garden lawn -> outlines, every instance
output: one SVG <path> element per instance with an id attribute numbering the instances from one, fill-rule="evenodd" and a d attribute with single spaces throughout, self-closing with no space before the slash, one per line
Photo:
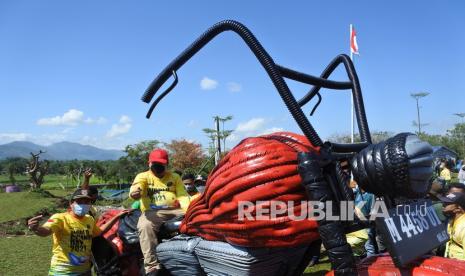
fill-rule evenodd
<path id="1" fill-rule="evenodd" d="M 52 242 L 50 237 L 43 238 L 35 236 L 20 236 L 18 237 L 4 237 L 0 238 L 0 275 L 5 276 L 27 275 L 30 276 L 47 275 L 50 263 L 51 255 L 51 246 Z"/>

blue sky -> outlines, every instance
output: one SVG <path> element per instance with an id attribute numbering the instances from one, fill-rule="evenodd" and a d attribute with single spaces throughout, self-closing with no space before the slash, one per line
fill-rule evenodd
<path id="1" fill-rule="evenodd" d="M 361 56 L 355 58 L 355 64 L 362 87 L 370 130 L 413 131 L 412 121 L 416 119 L 415 101 L 409 96 L 412 92 L 425 91 L 432 93 L 421 101 L 422 121 L 429 124 L 424 131 L 431 133 L 443 133 L 459 121 L 452 113 L 465 112 L 465 53 L 465 1 L 154 1 L 1 1 L 0 6 L 0 119 L 0 144 L 20 139 L 45 144 L 66 140 L 108 148 L 118 148 L 147 139 L 169 140 L 184 138 L 208 145 L 208 140 L 200 129 L 213 126 L 212 116 L 234 115 L 234 119 L 225 126 L 235 131 L 228 145 L 233 145 L 245 137 L 277 130 L 300 132 L 264 71 L 239 37 L 231 32 L 221 34 L 178 71 L 180 83 L 159 105 L 150 120 L 144 119 L 149 106 L 141 101 L 140 97 L 154 77 L 175 57 L 211 25 L 223 19 L 235 19 L 249 27 L 277 63 L 315 75 L 319 74 L 334 57 L 349 50 L 349 24 L 355 24 Z M 323 102 L 311 122 L 323 138 L 350 132 L 350 98 L 347 92 L 324 91 Z M 289 86 L 298 99 L 305 93 L 309 87 L 289 81 Z M 346 80 L 345 73 L 339 69 L 332 77 L 336 80 Z M 309 104 L 304 109 L 307 115 L 313 105 Z"/>

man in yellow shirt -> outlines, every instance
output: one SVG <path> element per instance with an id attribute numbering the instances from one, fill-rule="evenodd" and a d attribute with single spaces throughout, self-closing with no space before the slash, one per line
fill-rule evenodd
<path id="1" fill-rule="evenodd" d="M 450 218 L 448 225 L 448 232 L 450 239 L 446 245 L 445 257 L 457 259 L 461 260 L 465 260 L 465 252 L 464 248 L 465 244 L 465 193 L 451 193 L 446 196 L 437 196 L 443 203 L 443 212 L 446 217 Z"/>
<path id="2" fill-rule="evenodd" d="M 51 235 L 53 236 L 52 256 L 49 274 L 50 275 L 90 276 L 90 262 L 92 238 L 97 236 L 107 231 L 119 217 L 127 212 L 123 212 L 113 218 L 100 229 L 96 224 L 95 220 L 88 214 L 92 199 L 89 196 L 88 190 L 78 189 L 72 195 L 68 212 L 55 214 L 50 217 L 45 224 L 39 227 L 39 222 L 42 216 L 38 216 L 28 220 L 28 225 L 29 229 L 39 236 L 44 237 Z"/>
<path id="3" fill-rule="evenodd" d="M 451 173 L 445 162 L 442 162 L 440 166 L 441 171 L 440 172 L 440 177 L 444 179 L 447 182 L 451 180 Z"/>
<path id="4" fill-rule="evenodd" d="M 190 201 L 191 201 L 200 196 L 200 194 L 195 185 L 195 180 L 194 175 L 189 173 L 190 174 L 184 174 L 182 178 L 182 181 L 187 192 L 189 196 Z"/>
<path id="5" fill-rule="evenodd" d="M 148 162 L 149 170 L 138 174 L 134 180 L 129 193 L 130 197 L 140 201 L 140 208 L 142 213 L 137 224 L 141 249 L 144 256 L 144 267 L 147 275 L 156 275 L 159 270 L 159 263 L 156 254 L 156 248 L 158 241 L 156 235 L 162 223 L 184 213 L 188 206 L 190 201 L 180 176 L 168 170 L 167 171 L 168 159 L 168 153 L 162 149 L 155 149 L 150 153 Z"/>

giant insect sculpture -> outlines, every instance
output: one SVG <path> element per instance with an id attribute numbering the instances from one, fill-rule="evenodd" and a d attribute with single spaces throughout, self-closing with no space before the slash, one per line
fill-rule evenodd
<path id="1" fill-rule="evenodd" d="M 335 203 L 332 206 L 339 206 L 341 202 L 354 200 L 354 195 L 348 184 L 351 174 L 360 187 L 382 199 L 392 216 L 377 219 L 376 224 L 381 234 L 386 238 L 388 247 L 396 265 L 403 266 L 444 242 L 445 228 L 429 210 L 424 214 L 415 213 L 415 222 L 408 234 L 397 230 L 397 225 L 407 218 L 410 227 L 410 214 L 392 214 L 397 206 L 417 206 L 423 204 L 416 199 L 424 197 L 429 189 L 432 172 L 432 147 L 413 134 L 402 133 L 377 144 L 372 144 L 359 81 L 353 64 L 347 55 L 339 55 L 331 62 L 319 77 L 296 71 L 275 63 L 250 30 L 237 21 L 227 20 L 213 25 L 168 65 L 152 82 L 142 97 L 143 102 L 150 103 L 158 91 L 170 77 L 174 77 L 173 83 L 153 101 L 147 114 L 148 119 L 160 101 L 171 92 L 178 82 L 177 71 L 204 46 L 222 32 L 231 31 L 239 35 L 255 56 L 267 73 L 287 108 L 304 135 L 283 132 L 245 139 L 228 153 L 209 175 L 205 192 L 190 205 L 180 228 L 181 232 L 188 235 L 173 241 L 170 246 L 159 245 L 157 250 L 163 263 L 173 275 L 183 275 L 177 269 L 180 263 L 172 249 L 177 243 L 188 242 L 189 246 L 201 245 L 202 241 L 218 241 L 219 247 L 230 245 L 239 246 L 243 248 L 276 249 L 276 255 L 280 254 L 279 248 L 290 248 L 294 255 L 307 255 L 307 250 L 300 247 L 321 238 L 336 275 L 353 275 L 357 273 L 357 265 L 345 236 L 348 232 L 373 226 L 374 221 L 351 220 L 291 220 L 287 211 L 273 220 L 238 219 L 238 210 L 242 201 L 252 202 L 265 201 L 265 205 L 277 201 L 293 202 L 292 211 L 299 214 L 307 207 L 300 203 L 304 200 Z M 345 144 L 323 142 L 301 108 L 317 96 L 318 100 L 311 115 L 322 101 L 321 88 L 336 90 L 351 90 L 361 142 Z M 311 85 L 311 89 L 303 98 L 296 100 L 286 83 L 285 78 Z M 299 265 L 291 264 L 274 272 L 280 275 L 300 275 L 307 265 L 304 257 Z M 333 81 L 328 78 L 339 65 L 344 65 L 349 81 Z M 221 250 L 208 252 L 208 245 L 195 254 L 205 254 L 208 263 L 213 255 L 225 253 Z M 201 274 L 206 272 L 205 266 L 195 266 L 196 260 L 190 260 L 191 273 Z M 339 215 L 341 209 L 333 208 L 333 215 Z M 226 258 L 219 266 L 224 265 L 225 270 L 228 262 Z M 269 269 L 273 263 L 264 261 Z M 257 257 L 261 251 L 254 251 Z M 407 245 L 409 250 L 401 250 Z"/>
<path id="2" fill-rule="evenodd" d="M 319 78 L 276 64 L 252 33 L 241 23 L 227 19 L 212 26 L 167 66 L 155 79 L 142 97 L 143 102 L 150 103 L 159 88 L 167 81 L 170 76 L 174 76 L 174 83 L 154 100 L 147 114 L 148 119 L 157 105 L 178 83 L 176 71 L 204 46 L 219 34 L 225 31 L 232 31 L 241 37 L 268 74 L 284 103 L 302 131 L 304 137 L 296 137 L 289 134 L 279 134 L 256 138 L 263 141 L 244 141 L 225 158 L 210 175 L 204 195 L 191 205 L 181 228 L 182 232 L 201 236 L 207 239 L 222 240 L 241 245 L 252 246 L 283 246 L 311 240 L 317 228 L 335 270 L 338 274 L 355 273 L 355 264 L 350 247 L 344 237 L 348 227 L 352 229 L 366 227 L 366 224 L 356 222 L 349 225 L 340 221 L 331 221 L 319 220 L 317 225 L 307 222 L 307 234 L 301 227 L 306 222 L 295 225 L 288 221 L 276 224 L 275 222 L 257 224 L 251 221 L 237 223 L 234 213 L 240 200 L 259 200 L 261 195 L 258 185 L 275 193 L 275 199 L 284 196 L 290 197 L 298 188 L 292 185 L 299 183 L 310 200 L 339 202 L 353 200 L 353 194 L 348 185 L 349 178 L 341 167 L 341 161 L 348 161 L 354 178 L 363 189 L 383 198 L 389 207 L 393 207 L 397 197 L 419 198 L 425 195 L 429 189 L 431 174 L 431 147 L 413 134 L 403 133 L 376 145 L 372 143 L 359 82 L 353 63 L 346 55 L 339 55 L 329 64 Z M 313 113 L 322 100 L 320 88 L 340 90 L 351 90 L 353 98 L 357 123 L 361 139 L 361 143 L 342 144 L 323 142 L 301 108 L 316 96 L 319 100 L 311 112 Z M 311 89 L 301 100 L 296 100 L 286 83 L 284 78 L 312 85 Z M 341 63 L 345 68 L 349 81 L 343 82 L 328 80 L 331 74 Z M 287 181 L 277 181 L 282 175 L 270 176 L 274 172 L 257 169 L 260 165 L 273 167 L 273 161 L 280 168 L 276 174 L 288 175 Z M 283 225 L 295 230 L 286 235 L 275 229 L 282 229 Z M 276 152 L 275 158 L 270 154 L 264 154 L 269 148 L 274 148 Z M 290 155 L 283 163 L 279 163 L 279 157 Z M 265 144 L 275 144 L 267 148 Z M 264 230 L 268 235 L 260 235 Z M 231 175 L 231 171 L 236 171 L 235 175 Z M 298 178 L 289 180 L 293 176 Z"/>

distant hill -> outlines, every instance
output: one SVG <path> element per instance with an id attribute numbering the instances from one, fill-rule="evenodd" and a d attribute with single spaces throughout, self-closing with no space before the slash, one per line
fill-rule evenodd
<path id="1" fill-rule="evenodd" d="M 116 150 L 106 150 L 91 146 L 79 144 L 80 143 L 64 142 L 56 143 L 49 146 L 43 146 L 35 144 L 31 142 L 21 141 L 17 141 L 6 144 L 0 145 L 0 159 L 5 159 L 11 157 L 22 157 L 27 158 L 31 157 L 30 152 L 37 153 L 41 150 L 46 152 L 41 155 L 41 159 L 56 160 L 71 160 L 75 159 L 82 160 L 115 160 L 126 154 L 122 151 Z"/>

